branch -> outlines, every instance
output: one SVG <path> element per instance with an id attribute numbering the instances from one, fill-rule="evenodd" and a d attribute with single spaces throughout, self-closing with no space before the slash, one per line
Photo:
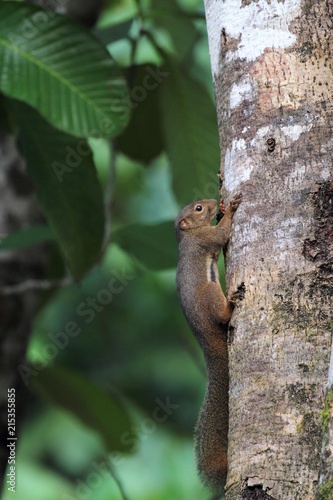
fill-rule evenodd
<path id="1" fill-rule="evenodd" d="M 73 283 L 73 278 L 69 277 L 65 277 L 57 280 L 41 280 L 29 279 L 23 282 L 12 285 L 4 286 L 0 287 L 0 295 L 5 296 L 15 295 L 24 293 L 31 290 L 47 290 L 64 287 L 69 285 Z"/>
<path id="2" fill-rule="evenodd" d="M 110 473 L 118 487 L 120 493 L 122 497 L 122 500 L 129 500 L 129 499 L 125 492 L 122 484 L 115 470 L 115 468 L 109 461 L 108 463 L 108 468 Z"/>

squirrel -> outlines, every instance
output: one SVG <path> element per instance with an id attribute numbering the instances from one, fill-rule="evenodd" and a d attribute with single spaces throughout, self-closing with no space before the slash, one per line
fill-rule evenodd
<path id="1" fill-rule="evenodd" d="M 229 240 L 233 215 L 241 202 L 241 194 L 237 194 L 232 200 L 227 210 L 221 203 L 222 219 L 214 226 L 209 225 L 216 214 L 216 200 L 212 199 L 201 200 L 186 206 L 180 213 L 175 222 L 175 227 L 179 257 L 176 278 L 177 290 L 183 312 L 189 325 L 204 353 L 208 382 L 205 398 L 195 430 L 195 447 L 199 476 L 205 484 L 217 493 L 221 493 L 224 489 L 227 473 L 228 406 L 229 375 L 228 370 L 228 347 L 227 342 L 228 326 L 236 300 L 243 300 L 245 288 L 243 282 L 230 297 L 226 298 L 221 289 L 217 264 L 220 253 Z"/>

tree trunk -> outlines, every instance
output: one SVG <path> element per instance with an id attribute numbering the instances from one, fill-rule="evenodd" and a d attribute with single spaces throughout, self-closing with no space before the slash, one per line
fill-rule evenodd
<path id="1" fill-rule="evenodd" d="M 228 477 L 226 491 L 226 499 L 263 498 L 302 500 L 315 498 L 319 471 L 322 427 L 321 414 L 323 409 L 329 362 L 332 327 L 333 263 L 333 161 L 332 100 L 333 93 L 332 60 L 333 47 L 332 26 L 333 3 L 323 0 L 223 0 L 205 0 L 211 61 L 216 97 L 225 195 L 228 199 L 237 192 L 242 192 L 243 200 L 235 216 L 232 236 L 227 257 L 227 286 L 232 291 L 244 280 L 246 288 L 245 300 L 237 307 L 232 319 L 229 334 L 230 364 Z"/>
<path id="2" fill-rule="evenodd" d="M 9 397 L 13 400 L 13 390 L 15 390 L 15 424 L 10 426 L 16 429 L 13 437 L 17 436 L 24 410 L 25 403 L 27 399 L 26 387 L 18 372 L 17 367 L 24 362 L 31 329 L 31 323 L 36 313 L 38 306 L 38 295 L 30 291 L 26 293 L 17 295 L 3 295 L 3 290 L 6 286 L 23 282 L 29 279 L 39 279 L 43 276 L 46 259 L 45 247 L 40 246 L 32 250 L 16 252 L 0 252 L 0 259 L 0 415 L 0 433 L 2 445 L 0 455 L 0 486 L 7 467 L 9 452 L 7 437 L 9 437 L 7 419 L 12 416 L 12 411 L 8 414 L 7 405 Z M 0 239 L 21 228 L 41 222 L 41 217 L 37 205 L 31 181 L 27 176 L 24 170 L 24 165 L 16 150 L 13 138 L 0 132 Z"/>

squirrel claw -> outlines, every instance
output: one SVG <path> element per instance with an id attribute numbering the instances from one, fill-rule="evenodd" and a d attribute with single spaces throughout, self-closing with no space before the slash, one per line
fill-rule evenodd
<path id="1" fill-rule="evenodd" d="M 243 282 L 238 286 L 236 291 L 231 294 L 230 301 L 232 302 L 241 301 L 244 299 L 245 295 L 246 288 L 244 282 Z"/>
<path id="2" fill-rule="evenodd" d="M 240 203 L 242 198 L 242 194 L 240 193 L 238 193 L 238 194 L 234 196 L 230 203 L 230 206 L 233 211 L 235 211 L 238 207 Z"/>

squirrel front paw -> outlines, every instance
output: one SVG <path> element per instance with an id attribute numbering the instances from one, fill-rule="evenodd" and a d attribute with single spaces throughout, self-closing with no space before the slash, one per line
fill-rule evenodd
<path id="1" fill-rule="evenodd" d="M 244 299 L 245 295 L 246 288 L 244 282 L 243 282 L 236 288 L 238 289 L 234 292 L 232 294 L 229 300 L 234 304 L 235 303 L 238 301 L 242 301 Z"/>
<path id="2" fill-rule="evenodd" d="M 240 203 L 242 198 L 242 194 L 240 193 L 236 194 L 230 203 L 230 209 L 233 211 L 231 212 L 235 212 L 238 207 Z"/>

